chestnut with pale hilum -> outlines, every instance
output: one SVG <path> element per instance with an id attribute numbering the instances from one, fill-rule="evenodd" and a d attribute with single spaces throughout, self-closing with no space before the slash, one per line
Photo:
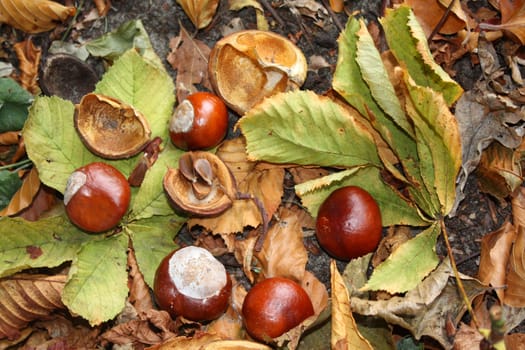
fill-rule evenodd
<path id="1" fill-rule="evenodd" d="M 130 186 L 123 174 L 111 165 L 101 162 L 94 162 L 79 168 L 72 173 L 68 179 L 64 195 L 64 204 L 67 215 L 72 223 L 83 230 L 88 232 L 97 233 L 107 231 L 117 226 L 127 211 L 130 202 L 131 194 Z"/>
<path id="2" fill-rule="evenodd" d="M 217 318 L 225 312 L 230 302 L 232 281 L 223 264 L 216 259 L 210 252 L 203 248 L 194 246 L 189 246 L 172 252 L 163 259 L 156 271 L 154 282 L 154 293 L 157 303 L 161 309 L 167 311 L 174 318 L 180 316 L 196 322 L 209 321 Z"/>
<path id="3" fill-rule="evenodd" d="M 197 92 L 190 95 L 177 106 L 169 122 L 169 132 L 172 143 L 178 148 L 185 150 L 200 150 L 209 149 L 215 147 L 225 138 L 228 128 L 228 113 L 227 108 L 223 101 L 217 96 L 208 92 Z"/>

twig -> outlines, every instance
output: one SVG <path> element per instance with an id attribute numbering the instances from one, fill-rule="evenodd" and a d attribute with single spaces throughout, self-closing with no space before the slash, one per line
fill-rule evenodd
<path id="1" fill-rule="evenodd" d="M 274 18 L 278 23 L 281 28 L 285 28 L 286 27 L 286 23 L 284 21 L 278 14 L 273 7 L 269 4 L 267 0 L 261 0 L 259 1 L 262 5 Z"/>
<path id="2" fill-rule="evenodd" d="M 344 31 L 344 27 L 337 17 L 337 16 L 332 9 L 330 5 L 327 1 L 328 0 L 322 0 L 323 5 L 327 10 L 332 18 L 335 24 L 341 32 Z"/>
<path id="3" fill-rule="evenodd" d="M 429 43 L 432 39 L 443 26 L 448 17 L 452 9 L 452 7 L 456 0 L 452 0 L 448 6 L 445 12 L 438 23 L 435 27 L 432 32 L 427 39 L 427 40 Z"/>
<path id="4" fill-rule="evenodd" d="M 445 242 L 451 265 L 457 284 L 458 289 L 465 305 L 467 309 L 476 328 L 478 328 L 478 324 L 477 319 L 474 313 L 468 296 L 466 292 L 457 268 L 456 262 L 452 252 L 452 249 L 449 240 L 447 231 L 444 222 L 444 218 L 440 218 L 439 220 L 441 228 Z"/>

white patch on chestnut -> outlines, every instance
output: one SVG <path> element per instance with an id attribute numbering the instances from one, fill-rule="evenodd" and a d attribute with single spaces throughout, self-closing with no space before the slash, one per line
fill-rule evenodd
<path id="1" fill-rule="evenodd" d="M 172 255 L 169 262 L 169 275 L 177 290 L 182 294 L 197 299 L 203 299 L 211 297 L 220 293 L 221 289 L 227 284 L 227 276 L 226 271 L 222 263 L 217 260 L 210 252 L 203 248 L 193 246 L 189 246 L 179 250 Z"/>
<path id="2" fill-rule="evenodd" d="M 171 119 L 170 118 L 169 130 L 175 133 L 185 133 L 189 131 L 192 127 L 194 119 L 195 114 L 193 105 L 190 101 L 186 99 L 177 106 Z"/>
<path id="3" fill-rule="evenodd" d="M 71 199 L 77 192 L 87 181 L 87 175 L 80 171 L 74 171 L 70 176 L 67 181 L 66 187 L 64 193 L 64 205 L 68 206 L 67 205 Z"/>

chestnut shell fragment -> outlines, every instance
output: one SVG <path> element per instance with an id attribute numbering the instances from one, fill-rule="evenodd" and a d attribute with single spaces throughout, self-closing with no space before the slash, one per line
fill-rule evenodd
<path id="1" fill-rule="evenodd" d="M 242 115 L 266 97 L 277 93 L 299 88 L 305 82 L 307 71 L 307 62 L 301 50 L 285 37 L 271 32 L 256 30 L 247 30 L 231 34 L 218 41 L 210 53 L 209 64 L 209 73 L 210 81 L 216 94 L 220 96 L 230 108 Z"/>
<path id="2" fill-rule="evenodd" d="M 151 132 L 149 125 L 145 117 L 138 111 L 131 106 L 117 99 L 99 94 L 91 93 L 84 96 L 76 109 L 74 119 L 75 128 L 84 144 L 91 152 L 101 157 L 109 159 L 121 159 L 133 156 L 140 152 L 147 144 L 150 140 Z"/>
<path id="3" fill-rule="evenodd" d="M 237 192 L 235 181 L 228 167 L 219 157 L 212 153 L 204 151 L 194 151 L 183 154 L 179 160 L 179 168 L 170 168 L 165 175 L 163 181 L 164 188 L 173 205 L 180 211 L 186 214 L 200 217 L 218 215 L 231 207 L 236 196 Z"/>

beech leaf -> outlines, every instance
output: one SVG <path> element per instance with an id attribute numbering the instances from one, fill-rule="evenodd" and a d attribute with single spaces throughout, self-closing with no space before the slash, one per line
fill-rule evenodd
<path id="1" fill-rule="evenodd" d="M 69 6 L 64 6 L 57 2 L 48 0 L 0 0 L 0 21 L 28 33 L 38 33 L 48 31 L 56 27 L 58 21 L 63 22 L 69 17 L 76 13 L 75 7 Z"/>
<path id="2" fill-rule="evenodd" d="M 383 290 L 392 294 L 401 293 L 411 290 L 417 286 L 440 262 L 435 250 L 436 241 L 441 231 L 438 223 L 434 223 L 430 227 L 419 233 L 413 238 L 401 245 L 383 262 L 375 268 L 370 278 L 361 290 Z"/>
<path id="3" fill-rule="evenodd" d="M 83 243 L 87 242 L 93 239 L 91 235 L 86 234 L 71 224 L 68 218 L 64 216 L 57 216 L 48 218 L 41 219 L 35 222 L 31 222 L 20 218 L 1 218 L 0 221 L 0 255 L 3 257 L 0 260 L 0 277 L 4 277 L 28 268 L 48 267 L 50 268 L 58 266 L 64 262 L 73 260 L 77 251 Z M 31 247 L 40 249 L 42 254 L 37 257 L 32 256 L 29 251 Z"/>
<path id="4" fill-rule="evenodd" d="M 93 326 L 100 324 L 115 317 L 124 307 L 126 297 L 128 293 L 126 265 L 127 261 L 126 250 L 128 246 L 128 236 L 121 234 L 101 239 L 95 239 L 85 243 L 78 252 L 74 259 L 69 272 L 68 280 L 62 294 L 62 300 L 70 311 L 85 318 Z"/>
<path id="5" fill-rule="evenodd" d="M 303 165 L 313 164 L 323 166 L 344 166 L 348 167 L 367 164 L 380 165 L 376 147 L 370 134 L 366 127 L 359 121 L 359 117 L 328 98 L 317 95 L 310 91 L 293 91 L 295 92 L 280 93 L 266 99 L 246 113 L 240 120 L 238 124 L 247 141 L 247 152 L 250 160 L 263 160 L 276 163 L 293 163 Z"/>
<path id="6" fill-rule="evenodd" d="M 338 270 L 334 260 L 330 262 L 331 280 L 332 314 L 331 349 L 352 349 L 373 350 L 372 346 L 360 333 L 353 316 L 347 288 Z"/>

